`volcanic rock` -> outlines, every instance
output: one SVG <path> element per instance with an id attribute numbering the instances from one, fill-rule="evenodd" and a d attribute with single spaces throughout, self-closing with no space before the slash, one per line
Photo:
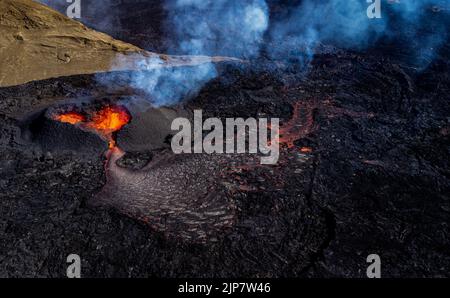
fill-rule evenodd
<path id="1" fill-rule="evenodd" d="M 67 123 L 62 123 L 52 120 L 44 119 L 40 124 L 34 123 L 35 134 L 31 136 L 32 141 L 40 146 L 44 152 L 65 151 L 74 151 L 87 157 L 92 156 L 101 156 L 104 151 L 108 146 L 108 142 L 91 132 L 88 132 L 75 127 Z"/>
<path id="2" fill-rule="evenodd" d="M 146 111 L 138 113 L 132 118 L 131 122 L 120 131 L 117 133 L 117 140 L 119 147 L 126 151 L 144 151 L 158 149 L 168 146 L 170 137 L 174 132 L 170 130 L 172 121 L 176 118 L 181 117 L 188 117 L 189 112 L 180 108 L 166 108 L 162 107 L 157 109 L 153 108 Z"/>

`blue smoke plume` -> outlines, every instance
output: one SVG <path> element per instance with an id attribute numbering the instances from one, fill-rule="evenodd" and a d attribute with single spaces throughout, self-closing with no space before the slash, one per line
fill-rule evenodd
<path id="1" fill-rule="evenodd" d="M 157 106 L 174 104 L 191 95 L 195 95 L 205 83 L 217 76 L 216 69 L 212 63 L 206 63 L 196 66 L 168 68 L 156 68 L 150 64 L 157 63 L 162 63 L 162 61 L 141 61 L 141 65 L 140 69 L 147 68 L 147 71 L 135 73 L 132 78 L 131 86 L 138 89 L 143 90 L 151 96 L 153 104 Z"/>
<path id="2" fill-rule="evenodd" d="M 318 44 L 327 43 L 340 47 L 355 50 L 361 50 L 374 45 L 380 41 L 403 41 L 402 46 L 407 50 L 411 50 L 411 59 L 425 67 L 431 60 L 425 61 L 421 60 L 425 54 L 431 56 L 448 40 L 449 18 L 448 10 L 450 9 L 447 1 L 437 0 L 387 0 L 381 1 L 381 19 L 370 19 L 366 13 L 370 3 L 365 0 L 305 0 L 290 8 L 283 18 L 272 21 L 269 36 L 271 47 L 268 52 L 273 59 L 281 59 L 286 56 L 290 58 L 296 54 L 299 61 L 310 61 L 313 57 L 315 48 Z M 447 9 L 444 17 L 437 19 L 430 10 L 438 8 Z"/>
<path id="3" fill-rule="evenodd" d="M 166 25 L 172 35 L 172 42 L 168 45 L 171 53 L 194 55 L 218 55 L 250 58 L 258 56 L 264 34 L 269 26 L 268 9 L 265 0 L 251 0 L 235 1 L 231 6 L 228 0 L 167 0 L 165 8 L 168 13 L 168 19 Z M 205 63 L 198 66 L 169 68 L 159 67 L 160 61 L 143 57 L 137 64 L 135 68 L 143 69 L 147 71 L 136 72 L 132 74 L 130 85 L 147 93 L 155 106 L 169 105 L 177 102 L 189 95 L 198 92 L 203 85 L 218 75 L 214 63 Z"/>
<path id="4" fill-rule="evenodd" d="M 107 74 L 98 74 L 96 77 L 98 82 L 105 86 L 115 86 L 120 83 L 121 84 L 144 92 L 152 105 L 157 107 L 175 104 L 187 97 L 194 96 L 204 84 L 217 76 L 216 69 L 212 63 L 207 60 L 203 63 L 194 66 L 172 67 L 167 67 L 165 62 L 157 55 L 149 57 L 143 57 L 139 54 L 135 54 L 134 59 L 117 58 L 112 67 L 112 72 Z M 123 69 L 121 68 L 135 69 L 139 70 L 126 73 L 113 71 Z"/>
<path id="5" fill-rule="evenodd" d="M 381 31 L 385 28 L 385 22 L 376 21 L 375 26 L 368 18 L 366 13 L 367 7 L 366 1 L 356 0 L 337 1 L 339 0 L 323 1 L 304 0 L 297 7 L 293 7 L 283 19 L 274 21 L 269 34 L 271 47 L 268 51 L 270 55 L 273 59 L 283 59 L 283 57 L 296 58 L 300 61 L 304 62 L 308 62 L 313 58 L 315 48 L 318 44 L 330 42 L 338 46 L 359 49 L 365 47 L 373 37 L 379 35 Z"/>
<path id="6" fill-rule="evenodd" d="M 370 4 L 367 0 L 305 0 L 286 6 L 289 7 L 282 16 L 274 17 L 269 8 L 271 4 L 279 4 L 283 1 L 268 0 L 166 0 L 165 5 L 168 16 L 166 27 L 171 39 L 169 49 L 174 53 L 196 55 L 223 55 L 241 58 L 257 58 L 263 50 L 272 60 L 286 60 L 299 62 L 306 65 L 313 59 L 317 46 L 321 44 L 330 44 L 343 48 L 360 51 L 375 45 L 380 42 L 400 42 L 404 51 L 408 53 L 408 59 L 417 64 L 419 69 L 425 68 L 436 56 L 440 47 L 448 41 L 449 17 L 450 8 L 447 1 L 437 0 L 381 0 L 381 18 L 368 18 L 367 11 Z M 202 70 L 200 77 L 195 70 L 183 75 L 192 75 L 195 82 L 204 83 L 215 76 L 214 66 L 210 65 L 211 74 Z M 433 13 L 433 9 L 442 9 L 446 12 L 437 18 Z M 162 86 L 170 87 L 170 83 Z"/>
<path id="7" fill-rule="evenodd" d="M 271 59 L 306 65 L 313 59 L 319 45 L 328 44 L 352 50 L 361 51 L 380 43 L 397 44 L 396 49 L 401 49 L 405 57 L 415 64 L 418 69 L 423 69 L 439 55 L 439 50 L 448 42 L 450 23 L 450 4 L 448 0 L 381 0 L 381 19 L 367 17 L 367 10 L 370 4 L 367 0 L 181 0 L 162 0 L 167 17 L 164 23 L 167 39 L 167 46 L 170 53 L 191 55 L 230 56 L 247 59 L 256 59 L 262 55 Z M 148 93 L 155 101 L 157 105 L 171 104 L 198 90 L 207 82 L 218 75 L 213 63 L 182 69 L 154 68 L 156 61 L 150 61 L 143 56 L 141 66 L 148 71 L 134 73 L 131 85 Z M 154 5 L 154 0 L 132 0 L 139 3 L 144 2 Z M 101 11 L 109 11 L 106 6 Z M 392 54 L 384 51 L 383 55 Z"/>
<path id="8" fill-rule="evenodd" d="M 172 44 L 168 46 L 170 50 L 192 55 L 216 55 L 232 56 L 241 58 L 246 57 L 253 57 L 258 55 L 264 34 L 269 27 L 268 7 L 265 0 L 243 0 L 239 1 L 217 0 L 166 0 L 165 6 L 169 18 L 166 25 L 172 35 Z"/>

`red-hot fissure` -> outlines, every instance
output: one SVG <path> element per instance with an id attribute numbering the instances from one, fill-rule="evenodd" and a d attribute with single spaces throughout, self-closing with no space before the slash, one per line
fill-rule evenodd
<path id="1" fill-rule="evenodd" d="M 113 133 L 120 130 L 124 126 L 131 120 L 131 116 L 125 108 L 121 106 L 109 105 L 87 115 L 78 112 L 72 111 L 59 114 L 54 117 L 54 120 L 79 126 L 80 128 L 90 130 L 95 132 L 109 141 L 109 147 L 113 149 L 116 145 L 115 141 L 113 137 Z"/>

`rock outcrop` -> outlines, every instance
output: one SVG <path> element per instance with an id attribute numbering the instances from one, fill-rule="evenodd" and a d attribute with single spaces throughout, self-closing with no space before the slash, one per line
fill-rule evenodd
<path id="1" fill-rule="evenodd" d="M 103 72 L 114 70 L 134 70 L 147 69 L 153 65 L 160 67 L 172 66 L 196 65 L 211 62 L 217 62 L 230 59 L 222 57 L 188 57 L 160 55 L 143 50 L 133 45 L 115 39 L 105 34 L 88 28 L 84 25 L 42 4 L 29 0 L 1 0 L 0 5 L 0 87 L 18 85 L 32 81 L 65 76 Z M 156 59 L 159 63 L 140 63 L 146 59 Z"/>

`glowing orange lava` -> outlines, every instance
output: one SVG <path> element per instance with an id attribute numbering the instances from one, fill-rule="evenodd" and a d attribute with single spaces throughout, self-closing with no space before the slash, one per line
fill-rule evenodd
<path id="1" fill-rule="evenodd" d="M 55 120 L 62 122 L 67 123 L 74 125 L 84 121 L 86 120 L 84 116 L 76 112 L 69 112 L 64 114 L 58 115 L 55 118 Z"/>
<path id="2" fill-rule="evenodd" d="M 125 108 L 118 106 L 106 106 L 101 109 L 92 113 L 89 118 L 89 120 L 82 114 L 74 112 L 68 112 L 55 116 L 54 119 L 61 122 L 73 124 L 71 125 L 80 124 L 80 128 L 91 130 L 95 132 L 109 141 L 109 148 L 115 148 L 116 143 L 113 137 L 113 133 L 119 130 L 131 120 L 131 116 Z"/>
<path id="3" fill-rule="evenodd" d="M 91 128 L 105 135 L 107 135 L 119 130 L 130 121 L 130 116 L 127 111 L 123 108 L 116 106 L 107 106 L 102 109 L 94 114 L 91 121 L 87 125 L 87 127 Z"/>
<path id="4" fill-rule="evenodd" d="M 308 147 L 303 147 L 299 149 L 301 151 L 299 152 L 306 153 L 311 153 L 313 152 L 312 148 Z"/>
<path id="5" fill-rule="evenodd" d="M 285 145 L 290 149 L 296 147 L 295 142 L 297 140 L 305 137 L 315 130 L 317 127 L 314 120 L 314 115 L 317 105 L 305 102 L 298 101 L 294 104 L 293 109 L 294 107 L 292 118 L 280 128 L 280 143 Z M 303 153 L 309 153 L 308 151 Z"/>

